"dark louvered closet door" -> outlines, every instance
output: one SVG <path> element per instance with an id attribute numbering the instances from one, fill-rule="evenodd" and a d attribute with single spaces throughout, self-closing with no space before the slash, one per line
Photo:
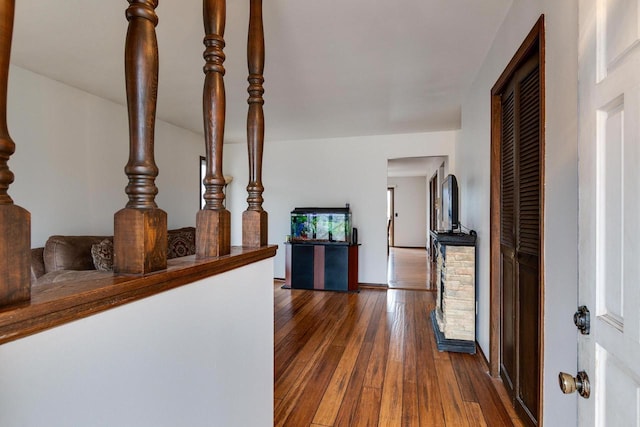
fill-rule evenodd
<path id="1" fill-rule="evenodd" d="M 502 294 L 501 315 L 501 375 L 505 385 L 512 396 L 515 386 L 516 360 L 516 317 L 517 291 L 515 271 L 515 153 L 515 100 L 514 85 L 510 85 L 507 91 L 502 98 L 502 128 L 501 165 L 501 269 Z"/>
<path id="2" fill-rule="evenodd" d="M 518 199 L 517 222 L 517 276 L 519 295 L 519 356 L 518 371 L 519 383 L 517 400 L 527 410 L 534 419 L 538 419 L 539 379 L 539 288 L 540 284 L 539 269 L 540 224 L 540 123 L 539 68 L 535 66 L 520 83 L 520 109 L 518 152 Z"/>
<path id="3" fill-rule="evenodd" d="M 539 68 L 536 56 L 521 66 L 502 95 L 501 166 L 501 286 L 502 290 L 501 313 L 501 375 L 518 411 L 533 425 L 537 424 L 539 393 L 539 326 L 540 257 L 541 155 L 541 118 Z"/>

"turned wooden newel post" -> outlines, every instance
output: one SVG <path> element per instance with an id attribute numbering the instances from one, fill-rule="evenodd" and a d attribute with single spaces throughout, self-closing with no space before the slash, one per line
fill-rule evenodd
<path id="1" fill-rule="evenodd" d="M 203 94 L 203 109 L 205 140 L 206 164 L 206 172 L 203 182 L 205 189 L 204 197 L 205 205 L 203 209 L 198 212 L 196 220 L 196 254 L 198 258 L 213 257 L 230 254 L 230 212 L 224 208 L 224 194 L 223 190 L 225 183 L 222 168 L 226 100 L 225 95 L 224 76 L 225 70 L 223 66 L 225 58 L 223 51 L 225 45 L 224 38 L 226 11 L 226 0 L 203 0 L 203 11 L 205 34 L 204 42 L 205 46 L 204 56 L 206 63 L 204 67 L 205 79 Z"/>
<path id="2" fill-rule="evenodd" d="M 9 157 L 15 152 L 15 145 L 8 132 L 7 119 L 7 96 L 9 68 L 15 5 L 14 0 L 0 0 L 0 7 L 0 307 L 29 300 L 31 288 L 30 279 L 30 215 L 28 211 L 14 204 L 8 193 L 8 188 L 14 180 L 14 176 L 8 166 Z"/>
<path id="3" fill-rule="evenodd" d="M 248 61 L 249 75 L 248 79 L 249 85 L 248 90 L 249 96 L 248 101 L 249 107 L 247 119 L 247 137 L 249 160 L 249 183 L 247 187 L 248 197 L 248 208 L 243 214 L 243 246 L 250 247 L 258 247 L 267 245 L 267 212 L 262 209 L 264 187 L 262 183 L 262 165 L 264 138 L 263 84 L 264 80 L 263 76 L 265 55 L 264 36 L 262 14 L 262 0 L 250 0 L 250 17 L 248 39 Z"/>
<path id="4" fill-rule="evenodd" d="M 125 47 L 125 74 L 130 136 L 130 151 L 129 160 L 124 170 L 130 181 L 125 190 L 129 200 L 126 207 L 115 214 L 114 259 L 114 273 L 142 274 L 165 269 L 167 264 L 167 214 L 156 206 L 155 197 L 158 191 L 154 181 L 159 172 L 154 159 L 154 133 L 157 97 L 158 73 L 158 51 L 155 30 L 158 20 L 155 9 L 158 5 L 158 0 L 128 0 L 129 6 L 126 11 L 126 17 L 129 22 Z"/>

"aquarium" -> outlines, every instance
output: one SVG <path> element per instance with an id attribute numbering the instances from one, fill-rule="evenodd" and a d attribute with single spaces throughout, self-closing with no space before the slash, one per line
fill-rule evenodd
<path id="1" fill-rule="evenodd" d="M 351 220 L 351 214 L 349 208 L 295 208 L 291 213 L 291 231 L 290 240 L 293 242 L 326 242 L 347 243 L 351 242 L 351 235 L 352 231 Z"/>

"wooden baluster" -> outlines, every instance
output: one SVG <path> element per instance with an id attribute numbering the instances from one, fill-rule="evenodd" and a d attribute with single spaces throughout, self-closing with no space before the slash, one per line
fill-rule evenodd
<path id="1" fill-rule="evenodd" d="M 129 22 L 125 47 L 125 74 L 130 136 L 130 151 L 129 160 L 125 168 L 129 181 L 125 191 L 129 199 L 126 207 L 115 214 L 114 259 L 114 269 L 115 273 L 142 274 L 165 269 L 167 264 L 167 214 L 156 206 L 155 197 L 158 191 L 155 182 L 158 172 L 154 157 L 154 134 L 158 79 L 158 50 L 155 30 L 158 20 L 155 9 L 158 5 L 158 0 L 128 0 L 129 6 L 126 11 L 126 17 Z"/>
<path id="2" fill-rule="evenodd" d="M 7 98 L 8 78 L 15 6 L 14 0 L 0 0 L 0 7 L 0 307 L 29 300 L 31 291 L 30 276 L 30 213 L 24 209 L 14 204 L 8 193 L 8 188 L 14 180 L 14 176 L 8 166 L 9 159 L 15 150 L 15 145 L 8 132 L 7 119 Z"/>
<path id="3" fill-rule="evenodd" d="M 7 119 L 7 100 L 8 78 L 13 28 L 15 4 L 15 0 L 1 0 L 0 5 L 0 306 L 26 301 L 30 299 L 30 213 L 24 209 L 14 204 L 8 193 L 9 186 L 14 180 L 14 176 L 8 166 L 8 162 L 15 149 L 15 145 L 8 132 Z"/>
<path id="4" fill-rule="evenodd" d="M 223 190 L 225 183 L 222 168 L 226 100 L 225 95 L 224 77 L 225 71 L 223 65 L 225 58 L 223 51 L 225 45 L 224 36 L 226 13 L 226 0 L 203 0 L 203 11 L 205 34 L 204 43 L 205 47 L 204 56 L 206 63 L 204 67 L 205 79 L 203 94 L 203 109 L 205 140 L 206 164 L 206 174 L 203 180 L 205 191 L 204 195 L 205 205 L 203 209 L 198 212 L 196 220 L 196 256 L 200 258 L 222 256 L 230 253 L 230 212 L 224 208 L 224 194 Z"/>
<path id="5" fill-rule="evenodd" d="M 248 101 L 249 107 L 247 119 L 247 136 L 249 160 L 249 183 L 247 187 L 248 197 L 248 208 L 243 214 L 243 246 L 250 247 L 257 247 L 267 245 L 267 212 L 262 209 L 263 198 L 262 194 L 264 190 L 262 182 L 262 165 L 264 138 L 263 85 L 264 80 L 263 76 L 265 55 L 264 36 L 262 14 L 262 0 L 250 0 L 250 16 L 248 40 L 248 51 L 249 85 L 248 90 L 249 96 Z"/>

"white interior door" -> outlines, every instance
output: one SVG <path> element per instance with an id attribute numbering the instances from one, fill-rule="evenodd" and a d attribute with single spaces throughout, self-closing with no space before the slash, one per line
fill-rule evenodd
<path id="1" fill-rule="evenodd" d="M 578 369 L 587 372 L 591 385 L 591 396 L 587 399 L 580 398 L 578 419 L 581 426 L 640 426 L 640 104 L 640 0 L 579 0 L 579 7 L 579 221 L 579 304 L 588 306 L 591 313 L 591 330 L 589 335 L 581 335 L 578 344 Z"/>

